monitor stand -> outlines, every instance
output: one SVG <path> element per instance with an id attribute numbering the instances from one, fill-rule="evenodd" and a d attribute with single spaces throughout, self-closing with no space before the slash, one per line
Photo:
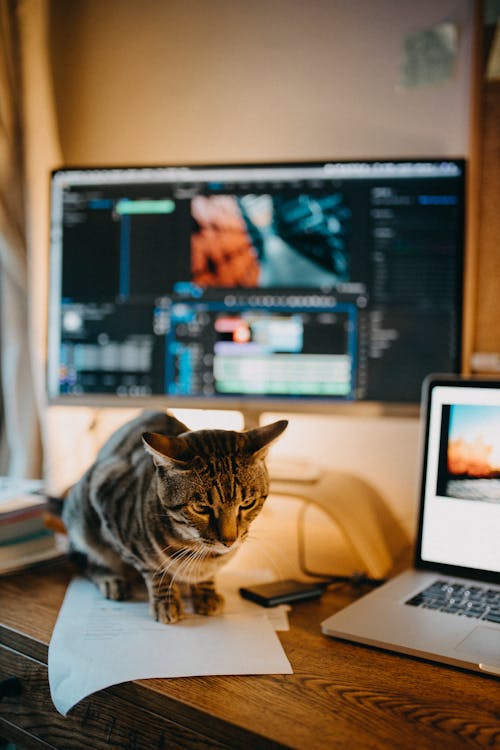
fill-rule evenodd
<path id="1" fill-rule="evenodd" d="M 293 497 L 317 506 L 338 526 L 344 536 L 366 568 L 363 572 L 373 578 L 385 578 L 401 555 L 408 550 L 410 542 L 408 536 L 383 497 L 373 485 L 364 479 L 350 472 L 335 470 L 305 460 L 288 457 L 270 457 L 267 462 L 270 478 L 270 493 Z M 257 411 L 243 412 L 245 429 L 260 426 L 260 415 Z"/>

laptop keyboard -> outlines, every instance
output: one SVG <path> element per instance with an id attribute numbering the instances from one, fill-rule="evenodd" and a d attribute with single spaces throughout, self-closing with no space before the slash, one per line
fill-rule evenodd
<path id="1" fill-rule="evenodd" d="M 478 585 L 466 585 L 439 579 L 405 602 L 408 605 L 436 610 L 443 612 L 484 620 L 500 624 L 500 590 L 488 588 Z"/>

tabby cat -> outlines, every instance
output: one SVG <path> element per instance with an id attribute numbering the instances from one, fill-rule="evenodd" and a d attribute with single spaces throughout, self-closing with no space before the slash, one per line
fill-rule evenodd
<path id="1" fill-rule="evenodd" d="M 194 611 L 210 616 L 222 610 L 223 600 L 215 588 L 214 576 L 218 569 L 232 557 L 248 534 L 250 525 L 261 509 L 268 493 L 269 481 L 264 459 L 269 446 L 288 426 L 284 420 L 243 432 L 213 429 L 191 431 L 173 416 L 163 412 L 147 411 L 118 429 L 101 448 L 94 463 L 69 492 L 63 504 L 62 516 L 70 539 L 70 549 L 84 564 L 85 571 L 108 599 L 121 600 L 129 595 L 131 582 L 138 572 L 146 582 L 152 616 L 162 623 L 174 623 L 183 617 L 181 586 L 189 585 Z"/>

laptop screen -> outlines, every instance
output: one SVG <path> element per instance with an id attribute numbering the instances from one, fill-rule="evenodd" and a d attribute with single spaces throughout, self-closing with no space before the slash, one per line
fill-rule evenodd
<path id="1" fill-rule="evenodd" d="M 426 402 L 427 419 L 423 470 L 421 515 L 417 552 L 417 566 L 422 567 L 437 567 L 462 575 L 498 580 L 500 571 L 500 382 L 477 380 L 431 380 L 427 385 Z"/>

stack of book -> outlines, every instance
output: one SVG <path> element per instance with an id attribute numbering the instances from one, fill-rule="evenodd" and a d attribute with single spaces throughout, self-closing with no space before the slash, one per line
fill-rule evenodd
<path id="1" fill-rule="evenodd" d="M 60 541 L 52 529 L 47 527 L 47 502 L 42 490 L 42 483 L 37 480 L 14 479 L 9 477 L 0 477 L 0 574 L 10 572 L 63 555 Z"/>

